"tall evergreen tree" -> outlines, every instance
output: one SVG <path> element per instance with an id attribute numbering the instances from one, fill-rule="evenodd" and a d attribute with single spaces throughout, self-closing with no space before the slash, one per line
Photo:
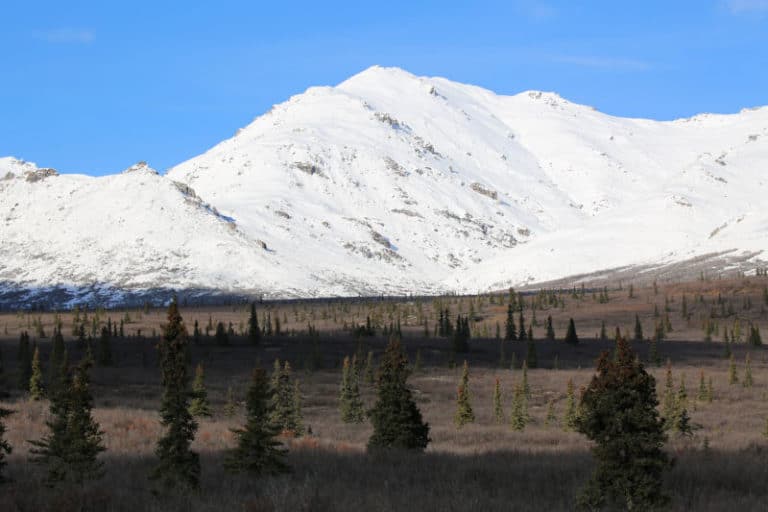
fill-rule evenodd
<path id="1" fill-rule="evenodd" d="M 31 373 L 28 387 L 31 398 L 36 401 L 43 399 L 45 392 L 43 385 L 43 381 L 42 372 L 40 364 L 40 359 L 39 348 L 35 345 L 31 365 Z"/>
<path id="2" fill-rule="evenodd" d="M 581 507 L 591 510 L 601 509 L 607 505 L 629 510 L 653 510 L 668 503 L 668 497 L 662 493 L 662 475 L 671 464 L 662 448 L 666 438 L 663 428 L 663 421 L 658 415 L 655 380 L 645 370 L 625 340 L 620 339 L 617 357 L 610 357 L 606 351 L 598 361 L 596 374 L 582 395 L 580 415 L 576 423 L 577 430 L 596 443 L 593 452 L 597 466 L 579 501 Z"/>
<path id="3" fill-rule="evenodd" d="M 575 395 L 575 390 L 573 380 L 569 379 L 567 383 L 566 400 L 566 409 L 563 416 L 562 426 L 564 430 L 569 431 L 573 430 L 577 427 L 578 413 L 578 407 Z"/>
<path id="4" fill-rule="evenodd" d="M 468 341 L 470 337 L 470 332 L 468 318 L 457 315 L 456 326 L 452 335 L 452 344 L 451 348 L 453 353 L 465 353 L 469 351 Z"/>
<path id="5" fill-rule="evenodd" d="M 103 326 L 99 341 L 98 364 L 101 366 L 111 366 L 113 363 L 111 340 L 111 334 L 107 328 Z"/>
<path id="6" fill-rule="evenodd" d="M 29 391 L 30 380 L 32 373 L 32 354 L 28 332 L 25 331 L 21 333 L 20 338 L 18 354 L 18 363 L 19 367 L 18 376 L 18 387 L 24 391 Z"/>
<path id="7" fill-rule="evenodd" d="M 513 430 L 520 431 L 524 430 L 530 420 L 528 413 L 528 399 L 525 392 L 524 384 L 518 383 L 515 387 L 511 406 L 510 425 L 513 429 Z"/>
<path id="8" fill-rule="evenodd" d="M 198 363 L 195 370 L 195 374 L 192 386 L 192 392 L 189 411 L 193 417 L 212 417 L 212 411 L 207 396 L 207 390 L 205 384 L 205 378 L 204 369 L 202 363 Z"/>
<path id="9" fill-rule="evenodd" d="M 215 341 L 217 345 L 224 346 L 229 345 L 229 335 L 224 325 L 221 321 L 217 323 L 215 333 Z"/>
<path id="10" fill-rule="evenodd" d="M 276 361 L 272 377 L 272 387 L 273 391 L 272 400 L 272 414 L 271 421 L 280 427 L 282 431 L 287 432 L 293 435 L 301 435 L 303 432 L 303 427 L 300 420 L 300 411 L 296 411 L 296 402 L 294 392 L 294 385 L 292 379 L 292 369 L 290 363 L 286 360 L 281 367 L 280 361 Z"/>
<path id="11" fill-rule="evenodd" d="M 748 352 L 745 357 L 745 368 L 744 379 L 742 383 L 743 387 L 747 388 L 751 388 L 753 385 L 753 378 L 751 368 L 751 364 L 750 355 Z"/>
<path id="12" fill-rule="evenodd" d="M 546 323 L 546 339 L 550 341 L 554 341 L 556 337 L 554 329 L 551 315 L 548 315 Z"/>
<path id="13" fill-rule="evenodd" d="M 253 344 L 258 344 L 261 338 L 261 330 L 259 326 L 256 310 L 255 302 L 252 302 L 251 304 L 249 320 L 248 321 L 248 335 L 249 341 Z"/>
<path id="14" fill-rule="evenodd" d="M 167 321 L 158 347 L 164 391 L 161 404 L 161 425 L 167 430 L 157 443 L 156 454 L 159 460 L 149 477 L 159 483 L 162 489 L 167 490 L 179 487 L 191 489 L 199 488 L 200 466 L 198 454 L 192 451 L 191 447 L 198 425 L 188 410 L 192 394 L 189 389 L 189 378 L 186 357 L 188 338 L 186 329 L 178 309 L 178 304 L 175 296 L 168 309 Z"/>
<path id="15" fill-rule="evenodd" d="M 454 423 L 459 429 L 466 424 L 475 422 L 475 416 L 471 404 L 471 400 L 469 386 L 469 373 L 467 361 L 465 359 L 463 368 L 461 380 L 457 390 L 456 411 L 454 417 Z"/>
<path id="16" fill-rule="evenodd" d="M 503 397 L 501 388 L 500 379 L 496 377 L 493 396 L 493 412 L 494 422 L 497 424 L 501 424 L 504 422 Z"/>
<path id="17" fill-rule="evenodd" d="M 538 363 L 536 349 L 534 341 L 532 337 L 528 337 L 526 357 L 525 361 L 528 368 L 534 369 L 538 367 Z"/>
<path id="18" fill-rule="evenodd" d="M 664 422 L 664 428 L 667 430 L 673 429 L 677 422 L 678 411 L 677 406 L 677 399 L 674 388 L 674 382 L 671 368 L 671 364 L 668 360 L 667 365 L 665 387 L 662 405 L 662 418 Z"/>
<path id="19" fill-rule="evenodd" d="M 636 314 L 635 322 L 634 335 L 634 340 L 640 342 L 638 341 L 643 341 L 643 331 L 641 321 L 640 323 L 639 315 Z"/>
<path id="20" fill-rule="evenodd" d="M 600 341 L 608 341 L 606 328 L 605 321 L 601 321 L 601 328 L 599 336 Z"/>
<path id="21" fill-rule="evenodd" d="M 526 333 L 524 316 L 522 306 L 519 311 L 519 322 L 518 340 L 522 341 L 526 341 L 527 337 L 527 333 Z"/>
<path id="22" fill-rule="evenodd" d="M 391 338 L 379 366 L 377 383 L 378 393 L 377 403 L 367 412 L 373 425 L 373 432 L 368 442 L 368 449 L 396 448 L 423 451 L 429 442 L 429 425 L 425 423 L 407 385 L 408 371 L 408 362 L 398 338 Z"/>
<path id="23" fill-rule="evenodd" d="M 51 351 L 49 355 L 48 382 L 49 389 L 53 391 L 53 389 L 57 384 L 66 349 L 63 337 L 61 333 L 58 329 L 54 329 L 52 341 Z"/>
<path id="24" fill-rule="evenodd" d="M 236 414 L 237 410 L 237 404 L 234 397 L 234 392 L 232 386 L 229 386 L 227 390 L 223 412 L 226 417 L 231 418 Z"/>
<path id="25" fill-rule="evenodd" d="M 346 423 L 363 423 L 364 417 L 363 404 L 360 395 L 357 374 L 353 369 L 350 359 L 347 355 L 343 360 L 342 371 L 342 379 L 340 387 L 339 406 L 342 421 Z"/>
<path id="26" fill-rule="evenodd" d="M 281 427 L 272 421 L 274 404 L 273 393 L 263 369 L 257 367 L 253 372 L 246 399 L 246 425 L 241 429 L 232 430 L 237 440 L 237 446 L 230 453 L 225 461 L 225 467 L 228 471 L 236 473 L 247 472 L 255 476 L 280 474 L 289 471 L 284 459 L 287 451 L 276 438 L 280 432 Z"/>
<path id="27" fill-rule="evenodd" d="M 82 485 L 85 480 L 93 480 L 103 477 L 103 462 L 98 460 L 98 455 L 105 450 L 103 443 L 103 433 L 92 415 L 93 401 L 90 391 L 90 380 L 88 374 L 91 362 L 86 359 L 75 368 L 73 378 L 67 371 L 56 394 L 52 395 L 50 405 L 51 419 L 45 422 L 51 432 L 40 440 L 29 442 L 35 447 L 31 450 L 33 462 L 45 465 L 47 472 L 46 482 L 51 486 L 66 480 Z"/>
<path id="28" fill-rule="evenodd" d="M 517 340 L 517 333 L 514 319 L 513 310 L 513 306 L 511 302 L 507 309 L 507 314 L 505 324 L 505 335 L 504 339 L 510 341 Z"/>
<path id="29" fill-rule="evenodd" d="M 697 399 L 702 402 L 706 401 L 707 397 L 707 390 L 704 373 L 702 369 L 700 372 L 700 379 Z"/>
<path id="30" fill-rule="evenodd" d="M 579 339 L 576 332 L 575 324 L 573 318 L 570 317 L 566 335 L 564 341 L 570 344 L 575 345 L 579 343 Z"/>

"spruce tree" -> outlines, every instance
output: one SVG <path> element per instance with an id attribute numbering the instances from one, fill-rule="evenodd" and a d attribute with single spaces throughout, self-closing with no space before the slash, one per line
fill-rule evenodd
<path id="1" fill-rule="evenodd" d="M 303 426 L 300 419 L 300 412 L 296 408 L 295 390 L 292 377 L 292 369 L 289 362 L 285 361 L 281 367 L 279 360 L 275 362 L 275 366 L 271 380 L 273 389 L 271 413 L 272 414 L 271 421 L 282 429 L 282 431 L 297 436 L 303 434 Z"/>
<path id="2" fill-rule="evenodd" d="M 98 364 L 101 366 L 111 366 L 113 363 L 111 343 L 111 334 L 107 328 L 103 326 L 99 341 Z"/>
<path id="3" fill-rule="evenodd" d="M 528 400 L 523 385 L 519 383 L 515 386 L 511 408 L 510 425 L 513 430 L 520 431 L 524 430 L 529 421 L 528 408 Z"/>
<path id="4" fill-rule="evenodd" d="M 700 372 L 700 379 L 698 393 L 698 400 L 702 402 L 706 401 L 707 397 L 707 389 L 703 369 Z"/>
<path id="5" fill-rule="evenodd" d="M 45 394 L 43 383 L 42 371 L 41 370 L 39 348 L 35 346 L 31 364 L 31 373 L 28 386 L 30 396 L 33 400 L 38 401 L 43 399 Z"/>
<path id="6" fill-rule="evenodd" d="M 634 340 L 640 342 L 638 341 L 643 341 L 643 332 L 642 325 L 639 319 L 639 315 L 636 314 L 635 322 L 634 335 Z"/>
<path id="7" fill-rule="evenodd" d="M 178 309 L 177 299 L 174 297 L 168 309 L 167 323 L 164 327 L 158 348 L 164 391 L 160 408 L 161 425 L 166 429 L 165 433 L 157 443 L 156 454 L 159 460 L 149 477 L 161 486 L 156 491 L 178 488 L 195 489 L 199 488 L 200 466 L 199 455 L 190 449 L 198 426 L 189 411 L 190 400 L 193 396 L 189 389 L 189 380 L 186 356 L 188 341 L 187 332 Z"/>
<path id="8" fill-rule="evenodd" d="M 528 368 L 534 369 L 538 367 L 538 363 L 536 349 L 534 341 L 532 337 L 528 337 L 527 343 L 526 364 Z"/>
<path id="9" fill-rule="evenodd" d="M 748 352 L 745 357 L 745 368 L 744 379 L 742 385 L 746 388 L 751 388 L 753 385 L 753 378 L 751 368 L 750 354 Z"/>
<path id="10" fill-rule="evenodd" d="M 32 353 L 30 345 L 29 336 L 26 331 L 21 333 L 20 338 L 18 354 L 18 363 L 19 367 L 18 376 L 18 387 L 24 391 L 29 391 L 30 381 L 32 373 Z"/>
<path id="11" fill-rule="evenodd" d="M 251 302 L 250 313 L 248 324 L 248 338 L 252 345 L 258 344 L 261 338 L 261 330 L 259 326 L 256 310 L 255 302 Z"/>
<path id="12" fill-rule="evenodd" d="M 52 341 L 51 351 L 49 355 L 48 382 L 48 388 L 53 392 L 59 379 L 59 375 L 65 355 L 66 348 L 63 337 L 60 331 L 55 328 Z"/>
<path id="13" fill-rule="evenodd" d="M 571 431 L 576 428 L 578 416 L 578 408 L 575 394 L 575 390 L 573 380 L 569 379 L 567 384 L 566 401 L 566 409 L 564 413 L 562 422 L 563 430 L 567 431 Z"/>
<path id="14" fill-rule="evenodd" d="M 671 464 L 662 448 L 666 438 L 663 428 L 663 422 L 658 415 L 655 381 L 645 370 L 625 340 L 621 339 L 618 348 L 618 357 L 611 357 L 607 352 L 602 355 L 597 364 L 597 372 L 582 396 L 579 418 L 576 422 L 576 429 L 597 444 L 592 451 L 598 465 L 579 499 L 579 506 L 584 509 L 595 510 L 608 506 L 628 510 L 652 510 L 666 505 L 670 499 L 662 493 L 662 477 Z"/>
<path id="15" fill-rule="evenodd" d="M 391 338 L 380 363 L 377 382 L 378 394 L 375 406 L 367 412 L 373 426 L 373 432 L 368 442 L 369 450 L 388 448 L 394 448 L 423 451 L 429 442 L 429 425 L 425 423 L 407 385 L 408 371 L 408 362 L 398 338 Z"/>
<path id="16" fill-rule="evenodd" d="M 570 317 L 566 335 L 564 341 L 570 344 L 575 345 L 579 343 L 579 339 L 576 332 L 575 324 L 573 318 Z"/>
<path id="17" fill-rule="evenodd" d="M 677 398 L 674 389 L 674 382 L 671 368 L 671 364 L 668 360 L 667 366 L 665 388 L 662 406 L 662 416 L 664 423 L 664 428 L 667 430 L 674 428 L 677 422 L 677 415 L 678 411 L 677 406 Z"/>
<path id="18" fill-rule="evenodd" d="M 732 385 L 737 384 L 739 379 L 738 378 L 736 367 L 734 361 L 732 353 L 729 358 L 729 365 L 728 369 L 729 373 L 729 384 Z"/>
<path id="19" fill-rule="evenodd" d="M 522 381 L 521 385 L 526 398 L 530 400 L 531 394 L 530 386 L 528 380 L 528 368 L 527 361 L 524 360 L 522 366 Z"/>
<path id="20" fill-rule="evenodd" d="M 237 409 L 237 404 L 234 397 L 234 392 L 232 386 L 228 386 L 225 402 L 223 409 L 224 415 L 229 418 L 233 417 L 236 413 Z"/>
<path id="21" fill-rule="evenodd" d="M 284 460 L 287 451 L 276 438 L 282 427 L 272 422 L 274 402 L 272 396 L 274 391 L 270 387 L 266 374 L 261 368 L 255 368 L 246 396 L 246 425 L 241 429 L 232 429 L 237 441 L 237 446 L 230 453 L 225 461 L 225 467 L 228 471 L 236 473 L 247 472 L 255 476 L 280 474 L 288 471 L 288 467 Z"/>
<path id="22" fill-rule="evenodd" d="M 215 333 L 215 341 L 217 345 L 224 346 L 229 345 L 229 336 L 223 322 L 217 322 Z"/>
<path id="23" fill-rule="evenodd" d="M 343 361 L 342 370 L 342 379 L 340 387 L 339 403 L 339 407 L 341 418 L 344 423 L 362 423 L 364 419 L 363 404 L 360 396 L 357 376 L 352 367 L 349 356 L 346 356 Z"/>
<path id="24" fill-rule="evenodd" d="M 680 435 L 687 436 L 691 436 L 693 432 L 687 408 L 687 391 L 685 385 L 685 377 L 683 373 L 680 379 L 680 384 L 677 395 L 676 402 L 675 421 L 674 428 Z"/>
<path id="25" fill-rule="evenodd" d="M 475 422 L 475 418 L 473 410 L 471 406 L 471 400 L 469 386 L 469 373 L 467 361 L 465 359 L 463 368 L 461 380 L 457 390 L 456 411 L 454 417 L 454 422 L 457 428 L 461 428 L 466 424 Z"/>
<path id="26" fill-rule="evenodd" d="M 493 398 L 493 412 L 494 422 L 497 424 L 501 424 L 504 422 L 503 399 L 501 388 L 500 379 L 496 378 L 495 382 Z"/>
<path id="27" fill-rule="evenodd" d="M 553 323 L 551 315 L 548 315 L 546 323 L 546 339 L 550 341 L 554 341 L 556 337 L 553 325 Z"/>
<path id="28" fill-rule="evenodd" d="M 195 374 L 192 386 L 192 392 L 189 410 L 190 414 L 194 417 L 212 417 L 212 411 L 208 400 L 205 382 L 204 368 L 202 363 L 198 363 L 195 370 Z"/>
<path id="29" fill-rule="evenodd" d="M 661 363 L 661 358 L 658 351 L 658 337 L 656 336 L 651 339 L 649 351 L 649 362 L 653 364 L 658 367 Z"/>
<path id="30" fill-rule="evenodd" d="M 50 410 L 52 418 L 45 423 L 51 432 L 38 441 L 29 441 L 35 447 L 31 450 L 33 462 L 45 465 L 47 474 L 46 483 L 51 486 L 66 480 L 81 485 L 84 481 L 99 479 L 103 474 L 103 463 L 97 459 L 99 454 L 105 450 L 103 443 L 103 433 L 92 415 L 93 399 L 90 393 L 90 382 L 88 374 L 91 362 L 86 359 L 75 368 L 73 378 L 66 373 L 67 377 L 63 378 L 57 393 L 51 397 Z"/>
<path id="31" fill-rule="evenodd" d="M 510 340 L 512 341 L 517 340 L 517 333 L 514 318 L 513 311 L 513 307 L 511 303 L 509 303 L 507 311 L 507 315 L 505 323 L 505 334 L 504 339 L 509 341 Z"/>

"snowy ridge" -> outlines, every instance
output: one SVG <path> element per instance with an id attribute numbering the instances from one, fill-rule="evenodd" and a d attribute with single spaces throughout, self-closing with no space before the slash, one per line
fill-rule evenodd
<path id="1" fill-rule="evenodd" d="M 32 165 L 0 158 L 0 281 L 25 286 L 106 284 L 120 288 L 203 288 L 281 297 L 483 290 L 550 280 L 618 267 L 672 263 L 716 252 L 759 253 L 768 247 L 768 217 L 762 208 L 768 159 L 768 109 L 746 109 L 734 115 L 704 115 L 668 122 L 613 117 L 568 101 L 555 94 L 533 91 L 507 96 L 440 78 L 416 77 L 400 69 L 373 67 L 334 87 L 315 87 L 280 104 L 227 140 L 160 176 L 141 163 L 120 174 L 101 178 L 41 173 Z"/>

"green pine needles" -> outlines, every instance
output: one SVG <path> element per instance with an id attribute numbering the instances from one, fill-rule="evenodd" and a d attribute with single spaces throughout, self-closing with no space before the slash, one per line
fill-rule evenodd
<path id="1" fill-rule="evenodd" d="M 187 332 L 178 309 L 177 301 L 175 297 L 169 306 L 167 320 L 159 345 L 161 371 L 164 390 L 160 409 L 161 425 L 166 429 L 165 433 L 157 443 L 156 454 L 159 460 L 149 477 L 159 485 L 155 492 L 179 488 L 186 489 L 199 489 L 200 468 L 199 455 L 190 449 L 198 426 L 189 410 L 193 394 L 189 389 L 189 379 L 186 360 Z"/>
<path id="2" fill-rule="evenodd" d="M 421 413 L 412 397 L 412 393 L 407 384 L 409 373 L 407 360 L 398 337 L 393 337 L 389 341 L 379 367 L 377 385 L 378 396 L 374 407 L 367 412 L 373 426 L 373 432 L 368 442 L 368 450 L 389 449 L 393 448 L 419 451 L 423 451 L 429 442 L 429 425 L 423 421 Z"/>
<path id="3" fill-rule="evenodd" d="M 271 418 L 272 422 L 279 426 L 282 432 L 295 436 L 300 436 L 304 433 L 304 429 L 301 410 L 301 401 L 299 396 L 297 400 L 296 392 L 299 392 L 299 387 L 295 386 L 292 377 L 292 369 L 290 364 L 287 360 L 281 365 L 279 360 L 276 359 L 271 380 L 271 385 L 273 390 L 272 401 Z"/>
<path id="4" fill-rule="evenodd" d="M 80 485 L 87 480 L 99 479 L 103 474 L 103 463 L 97 459 L 98 455 L 105 450 L 103 443 L 103 433 L 92 415 L 93 400 L 89 388 L 89 375 L 90 361 L 86 360 L 76 367 L 72 376 L 67 372 L 59 385 L 58 392 L 51 397 L 50 408 L 51 418 L 46 423 L 50 433 L 39 440 L 29 442 L 35 447 L 31 449 L 32 461 L 47 467 L 46 485 L 53 486 L 62 482 L 73 482 Z"/>
<path id="5" fill-rule="evenodd" d="M 270 388 L 266 374 L 262 368 L 256 368 L 253 372 L 246 399 L 246 423 L 242 429 L 232 429 L 237 441 L 237 446 L 229 454 L 225 462 L 225 469 L 230 472 L 237 473 L 246 472 L 254 476 L 273 475 L 287 472 L 289 468 L 284 459 L 287 451 L 276 438 L 281 430 L 281 426 L 272 421 L 274 405 L 273 398 L 274 390 Z"/>
<path id="6" fill-rule="evenodd" d="M 462 428 L 464 425 L 475 422 L 475 416 L 470 401 L 469 378 L 469 371 L 466 359 L 464 362 L 461 380 L 457 390 L 456 409 L 454 417 L 454 423 L 458 429 Z"/>
<path id="7" fill-rule="evenodd" d="M 618 344 L 615 358 L 606 351 L 598 361 L 597 372 L 582 396 L 580 411 L 576 424 L 576 429 L 596 444 L 592 450 L 597 466 L 579 499 L 579 506 L 586 510 L 598 510 L 606 506 L 628 510 L 654 510 L 667 504 L 669 499 L 662 491 L 662 475 L 670 466 L 669 460 L 662 448 L 666 440 L 663 421 L 658 415 L 655 379 L 644 368 L 625 340 L 621 339 Z"/>
<path id="8" fill-rule="evenodd" d="M 205 383 L 204 369 L 202 363 L 198 363 L 195 370 L 195 375 L 192 386 L 192 397 L 189 409 L 190 414 L 194 417 L 212 417 L 212 411 L 207 396 L 207 391 Z"/>
<path id="9" fill-rule="evenodd" d="M 31 363 L 31 372 L 28 385 L 28 389 L 30 394 L 30 398 L 35 401 L 38 401 L 43 399 L 45 395 L 45 391 L 43 385 L 43 379 L 40 361 L 39 347 L 35 346 Z"/>
<path id="10" fill-rule="evenodd" d="M 342 374 L 342 379 L 340 387 L 339 406 L 342 421 L 346 423 L 362 423 L 364 420 L 364 408 L 359 390 L 358 375 L 349 357 L 347 356 L 343 359 Z"/>

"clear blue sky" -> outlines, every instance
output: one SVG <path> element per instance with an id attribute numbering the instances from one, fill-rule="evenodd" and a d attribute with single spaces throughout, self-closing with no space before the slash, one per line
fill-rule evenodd
<path id="1" fill-rule="evenodd" d="M 66 172 L 113 173 L 144 159 L 160 171 L 204 151 L 276 104 L 312 85 L 332 85 L 373 64 L 401 67 L 418 75 L 437 75 L 511 94 L 528 89 L 553 90 L 567 98 L 615 115 L 670 119 L 702 112 L 735 112 L 744 107 L 768 104 L 768 0 L 624 1 L 509 0 L 498 2 L 403 1 L 369 2 L 312 1 L 306 2 L 219 1 L 215 2 L 123 1 L 106 2 L 7 0 L 0 5 L 0 156 L 12 155 Z"/>

